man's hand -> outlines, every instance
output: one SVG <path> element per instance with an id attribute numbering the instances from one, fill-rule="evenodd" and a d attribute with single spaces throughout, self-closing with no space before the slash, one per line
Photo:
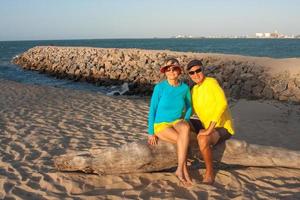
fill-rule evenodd
<path id="1" fill-rule="evenodd" d="M 202 129 L 199 131 L 199 135 L 207 136 L 211 134 L 213 131 L 209 131 L 209 129 Z"/>
<path id="2" fill-rule="evenodd" d="M 216 122 L 211 121 L 209 127 L 206 129 L 202 129 L 199 131 L 199 135 L 207 136 L 214 132 L 215 130 Z"/>
<path id="3" fill-rule="evenodd" d="M 158 141 L 158 140 L 157 136 L 153 135 L 149 135 L 148 138 L 148 144 L 152 145 L 156 145 Z"/>

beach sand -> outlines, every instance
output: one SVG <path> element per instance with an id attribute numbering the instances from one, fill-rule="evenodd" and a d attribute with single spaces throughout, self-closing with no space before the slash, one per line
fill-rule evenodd
<path id="1" fill-rule="evenodd" d="M 216 182 L 212 186 L 201 184 L 197 169 L 192 169 L 191 174 L 195 182 L 194 186 L 189 188 L 182 187 L 172 172 L 141 173 L 131 174 L 102 176 L 77 172 L 67 173 L 57 171 L 53 165 L 53 157 L 72 151 L 96 148 L 116 147 L 120 145 L 147 137 L 147 116 L 149 99 L 133 97 L 110 97 L 100 94 L 64 89 L 21 84 L 0 79 L 0 199 L 144 199 L 300 199 L 300 169 L 274 168 L 242 167 L 223 165 L 217 166 Z M 300 151 L 300 105 L 270 101 L 259 101 L 237 100 L 230 104 L 237 131 L 235 138 L 245 140 L 250 143 L 280 147 Z M 204 169 L 199 170 L 203 173 Z"/>

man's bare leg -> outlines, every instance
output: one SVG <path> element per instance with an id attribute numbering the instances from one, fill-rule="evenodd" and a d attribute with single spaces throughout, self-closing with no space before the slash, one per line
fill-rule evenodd
<path id="1" fill-rule="evenodd" d="M 199 147 L 204 161 L 205 163 L 206 171 L 203 180 L 204 183 L 212 184 L 214 181 L 213 159 L 212 150 L 211 145 L 212 145 L 216 144 L 220 137 L 218 132 L 216 130 L 209 135 L 207 136 L 198 134 L 197 138 Z"/>

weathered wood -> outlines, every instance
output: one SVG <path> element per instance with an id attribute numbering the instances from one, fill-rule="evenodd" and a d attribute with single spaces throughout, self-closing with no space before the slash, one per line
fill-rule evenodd
<path id="1" fill-rule="evenodd" d="M 160 141 L 157 146 L 151 146 L 147 144 L 147 141 L 141 141 L 137 142 L 129 143 L 117 148 L 112 148 L 76 152 L 56 157 L 54 160 L 55 167 L 59 170 L 64 171 L 82 171 L 87 173 L 108 174 L 116 174 L 127 173 L 160 171 L 174 167 L 177 165 L 176 145 Z M 231 139 L 226 141 L 223 145 L 219 145 L 214 150 L 214 159 L 223 163 L 227 164 L 248 166 L 271 167 L 279 167 L 296 168 L 300 169 L 300 151 L 292 151 L 285 149 L 252 144 L 248 144 L 244 141 Z M 192 139 L 189 146 L 189 158 L 200 158 L 199 149 L 196 140 Z"/>

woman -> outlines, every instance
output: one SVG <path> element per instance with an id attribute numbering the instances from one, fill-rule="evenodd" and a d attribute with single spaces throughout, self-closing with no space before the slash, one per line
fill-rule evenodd
<path id="1" fill-rule="evenodd" d="M 192 113 L 191 102 L 191 96 L 189 88 L 186 84 L 179 81 L 179 77 L 182 70 L 177 59 L 173 58 L 166 59 L 165 65 L 161 67 L 160 72 L 165 74 L 166 79 L 156 85 L 153 92 L 151 100 L 148 122 L 148 142 L 151 146 L 157 144 L 158 138 L 165 141 L 177 144 L 178 167 L 175 174 L 184 185 L 191 184 L 192 182 L 187 170 L 186 161 L 189 139 L 190 127 L 188 121 Z"/>

